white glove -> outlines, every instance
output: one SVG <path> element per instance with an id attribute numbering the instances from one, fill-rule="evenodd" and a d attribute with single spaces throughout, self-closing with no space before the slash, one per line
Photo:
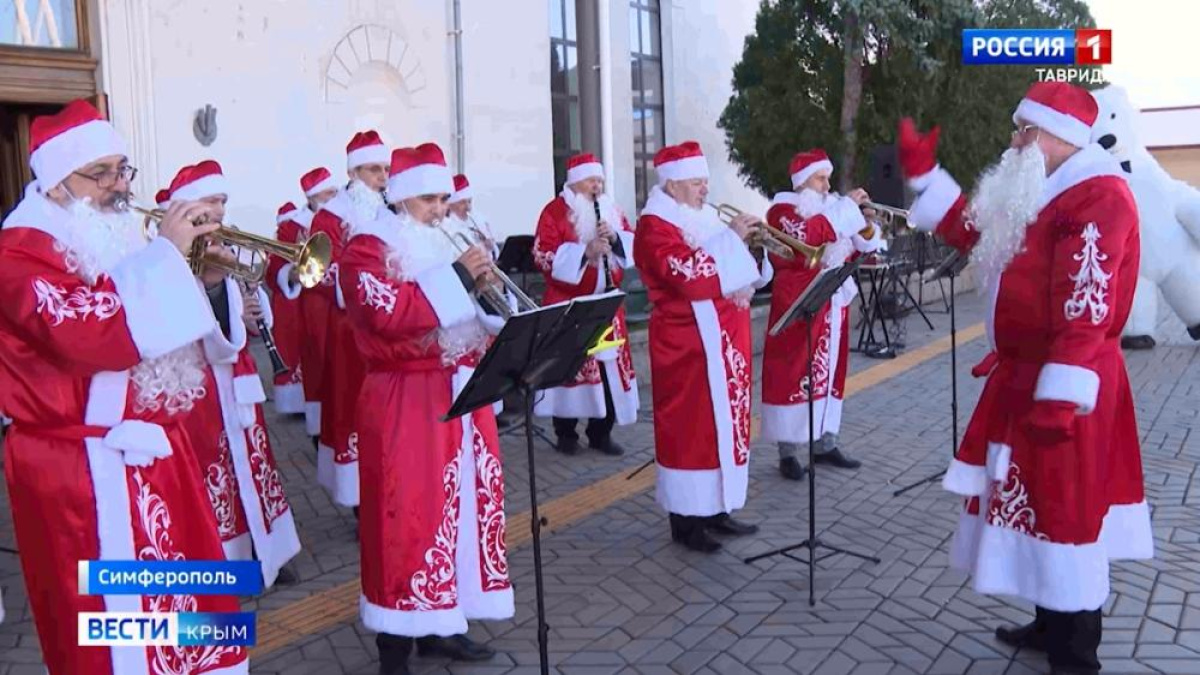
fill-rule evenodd
<path id="1" fill-rule="evenodd" d="M 108 447 L 122 451 L 125 465 L 144 468 L 152 465 L 155 460 L 171 456 L 172 448 L 164 430 L 160 425 L 134 420 L 122 422 L 113 428 L 104 436 L 103 443 Z"/>

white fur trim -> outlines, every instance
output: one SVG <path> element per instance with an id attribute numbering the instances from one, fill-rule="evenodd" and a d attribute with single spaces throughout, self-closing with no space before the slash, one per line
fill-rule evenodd
<path id="1" fill-rule="evenodd" d="M 333 263 L 330 267 L 333 277 L 333 285 L 335 292 L 335 300 L 337 308 L 341 310 L 346 310 L 346 304 L 343 290 L 340 281 L 340 266 Z"/>
<path id="2" fill-rule="evenodd" d="M 474 197 L 474 192 L 471 186 L 470 185 L 459 191 L 455 191 L 451 196 L 448 201 L 449 204 L 453 204 L 461 202 Z"/>
<path id="3" fill-rule="evenodd" d="M 658 179 L 658 186 L 664 186 L 667 180 L 678 181 L 700 178 L 708 178 L 710 174 L 706 157 L 700 156 L 698 157 L 690 157 L 666 163 L 656 167 L 656 171 Z"/>
<path id="4" fill-rule="evenodd" d="M 1056 110 L 1044 104 L 1026 98 L 1019 103 L 1013 115 L 1013 124 L 1019 124 L 1018 119 L 1023 119 L 1027 122 L 1036 125 L 1042 129 L 1076 147 L 1083 148 L 1089 144 L 1091 135 L 1091 127 L 1081 120 L 1070 115 Z"/>
<path id="5" fill-rule="evenodd" d="M 454 193 L 453 177 L 448 167 L 434 164 L 426 164 L 417 166 L 390 177 L 387 186 L 387 199 L 389 203 L 395 203 L 405 199 L 423 195 L 448 194 Z"/>
<path id="6" fill-rule="evenodd" d="M 260 378 L 257 374 L 234 376 L 233 383 L 236 402 L 240 405 L 251 405 L 261 403 L 266 400 L 265 391 Z"/>
<path id="7" fill-rule="evenodd" d="M 759 280 L 761 273 L 755 260 L 744 243 L 732 229 L 725 229 L 702 243 L 701 247 L 713 258 L 717 268 L 722 294 L 727 295 L 752 285 Z"/>
<path id="8" fill-rule="evenodd" d="M 982 496 L 987 494 L 990 486 L 986 467 L 966 463 L 953 458 L 943 477 L 942 486 L 946 491 L 965 496 Z"/>
<path id="9" fill-rule="evenodd" d="M 99 438 L 86 438 L 85 443 L 92 486 L 96 507 L 99 560 L 136 560 L 136 554 L 133 534 L 127 470 L 120 451 L 108 446 Z M 122 372 L 102 372 L 95 375 L 90 382 L 84 422 L 89 425 L 116 426 L 123 418 L 128 390 L 128 371 Z M 110 649 L 113 672 L 135 675 L 148 675 L 149 671 L 145 649 L 136 647 L 115 647 Z M 142 595 L 105 595 L 105 610 L 111 612 L 142 612 Z"/>
<path id="10" fill-rule="evenodd" d="M 230 183 L 223 174 L 211 174 L 181 187 L 176 191 L 172 193 L 172 200 L 193 201 L 216 195 L 230 195 Z"/>
<path id="11" fill-rule="evenodd" d="M 534 413 L 538 417 L 558 417 L 580 419 L 603 419 L 607 412 L 603 383 L 556 387 L 538 392 Z M 622 426 L 635 423 L 640 405 L 639 395 L 636 380 L 632 381 L 630 390 L 626 391 L 621 388 L 619 371 L 616 362 L 601 363 L 604 368 L 611 388 L 616 424 Z"/>
<path id="12" fill-rule="evenodd" d="M 585 272 L 584 259 L 586 248 L 583 244 L 575 242 L 568 242 L 560 245 L 555 253 L 553 261 L 551 275 L 553 279 L 569 284 L 576 284 L 580 283 Z"/>
<path id="13" fill-rule="evenodd" d="M 452 265 L 442 265 L 433 267 L 419 274 L 416 278 L 416 282 L 438 316 L 440 327 L 447 328 L 461 324 L 476 318 L 475 306 Z"/>
<path id="14" fill-rule="evenodd" d="M 319 443 L 317 461 L 317 481 L 329 494 L 332 500 L 340 506 L 349 507 L 358 506 L 360 502 L 360 485 L 357 461 L 342 463 L 336 462 L 334 449 L 324 443 Z"/>
<path id="15" fill-rule="evenodd" d="M 1057 363 L 1046 363 L 1040 371 L 1034 395 L 1034 401 L 1061 401 L 1073 403 L 1079 406 L 1078 413 L 1082 415 L 1090 414 L 1095 408 L 1100 384 L 1099 376 L 1092 370 L 1079 366 Z"/>
<path id="16" fill-rule="evenodd" d="M 620 240 L 624 256 L 614 256 L 622 268 L 627 269 L 634 267 L 633 250 L 635 237 L 633 233 L 622 229 L 615 232 Z"/>
<path id="17" fill-rule="evenodd" d="M 1065 612 L 1094 610 L 1102 606 L 1109 594 L 1109 561 L 1117 559 L 1146 559 L 1152 557 L 1152 533 L 1148 509 L 1143 503 L 1112 506 L 1103 521 L 1098 541 L 1090 544 L 1062 544 L 1037 539 L 1010 529 L 986 523 L 983 517 L 970 515 L 964 509 L 951 547 L 950 562 L 953 567 L 972 574 L 974 591 L 984 594 L 1016 596 L 1051 610 Z M 1131 546 L 1119 545 L 1124 539 L 1137 542 Z M 1062 579 L 1071 579 L 1073 583 L 1063 583 Z M 1116 541 L 1116 548 L 1109 548 Z"/>
<path id="18" fill-rule="evenodd" d="M 940 164 L 936 164 L 934 168 L 919 176 L 911 177 L 907 178 L 907 183 L 910 189 L 919 194 L 928 188 L 937 176 L 940 169 Z"/>
<path id="19" fill-rule="evenodd" d="M 274 407 L 278 414 L 297 414 L 305 412 L 305 402 L 303 396 L 303 386 L 299 383 L 290 383 L 285 385 L 278 385 L 273 388 Z"/>
<path id="20" fill-rule="evenodd" d="M 934 230 L 947 214 L 962 194 L 960 187 L 950 174 L 943 169 L 939 168 L 932 173 L 927 185 L 913 203 L 910 210 L 910 220 L 916 228 L 926 232 Z"/>
<path id="21" fill-rule="evenodd" d="M 986 471 L 990 480 L 999 482 L 1005 480 L 1008 476 L 1011 463 L 1012 448 L 1009 444 L 990 442 L 988 444 L 986 462 Z"/>
<path id="22" fill-rule="evenodd" d="M 759 439 L 764 442 L 809 443 L 808 404 L 774 405 L 763 403 L 761 407 L 761 418 L 762 424 Z M 841 399 L 821 397 L 815 401 L 813 412 L 815 422 L 814 439 L 819 441 L 825 433 L 838 433 L 844 403 Z"/>
<path id="23" fill-rule="evenodd" d="M 156 358 L 197 340 L 213 330 L 215 321 L 207 299 L 199 288 L 184 258 L 169 241 L 157 238 L 144 248 L 126 257 L 114 267 L 110 274 L 123 305 L 130 334 L 143 359 Z"/>
<path id="24" fill-rule="evenodd" d="M 725 506 L 722 499 L 722 473 L 720 469 L 692 470 L 671 469 L 657 463 L 656 468 L 656 498 L 659 505 L 668 512 L 686 516 L 710 516 L 725 512 Z"/>
<path id="25" fill-rule="evenodd" d="M 1117 159 L 1097 144 L 1090 144 L 1070 156 L 1052 173 L 1047 178 L 1045 186 L 1039 202 L 1039 207 L 1044 208 L 1055 198 L 1067 190 L 1093 178 L 1104 176 L 1116 176 L 1128 181 Z"/>
<path id="26" fill-rule="evenodd" d="M 347 154 L 347 170 L 353 170 L 362 165 L 378 163 L 390 166 L 391 157 L 389 151 L 385 145 L 381 144 L 376 144 L 356 149 Z"/>
<path id="27" fill-rule="evenodd" d="M 254 557 L 254 547 L 252 537 L 248 531 L 231 539 L 222 542 L 222 547 L 227 560 L 252 560 Z"/>
<path id="28" fill-rule="evenodd" d="M 709 300 L 691 302 L 705 356 L 706 372 L 715 425 L 721 481 L 719 493 L 723 507 L 722 512 L 731 512 L 744 506 L 748 483 L 748 464 L 737 466 L 734 459 L 734 429 L 729 397 L 721 328 L 715 303 Z"/>
<path id="29" fill-rule="evenodd" d="M 810 165 L 791 175 L 792 185 L 794 189 L 798 189 L 813 175 L 819 171 L 824 170 L 828 171 L 832 174 L 833 166 L 830 160 L 821 160 Z"/>
<path id="30" fill-rule="evenodd" d="M 836 233 L 841 237 L 848 238 L 865 228 L 867 223 L 860 207 L 847 197 L 836 197 L 821 213 L 828 219 Z"/>
<path id="31" fill-rule="evenodd" d="M 392 609 L 371 603 L 365 596 L 360 596 L 360 616 L 365 627 L 376 632 L 399 636 L 420 637 L 431 635 L 446 637 L 467 633 L 467 620 L 461 608 L 408 611 Z"/>
<path id="32" fill-rule="evenodd" d="M 30 164 L 39 185 L 46 192 L 59 184 L 73 172 L 99 159 L 113 155 L 128 156 L 128 146 L 112 124 L 102 120 L 93 120 L 63 132 L 44 143 L 30 156 Z"/>
<path id="33" fill-rule="evenodd" d="M 278 275 L 276 281 L 283 297 L 288 300 L 296 300 L 300 295 L 303 287 L 298 281 L 293 284 L 289 279 L 292 270 L 295 266 L 291 263 L 287 263 L 281 267 Z"/>
<path id="34" fill-rule="evenodd" d="M 211 306 L 208 310 L 208 315 L 212 321 L 211 331 L 203 338 L 204 351 L 209 364 L 231 364 L 237 361 L 239 354 L 247 342 L 247 331 L 242 317 L 244 306 L 240 290 L 233 279 L 227 277 L 224 281 L 226 287 L 229 310 L 230 338 L 226 338 L 212 314 Z"/>
<path id="35" fill-rule="evenodd" d="M 284 223 L 292 220 L 295 213 L 295 211 L 290 211 L 283 214 L 277 214 L 276 220 L 278 226 Z M 162 208 L 162 205 L 158 205 Z"/>
<path id="36" fill-rule="evenodd" d="M 322 192 L 333 189 L 335 190 L 341 188 L 338 182 L 332 175 L 305 192 L 306 197 L 312 197 Z"/>
<path id="37" fill-rule="evenodd" d="M 305 416 L 305 427 L 307 435 L 314 437 L 319 435 L 321 424 L 321 403 L 318 401 L 306 401 L 304 410 Z"/>
<path id="38" fill-rule="evenodd" d="M 568 170 L 566 180 L 566 184 L 570 185 L 589 178 L 604 178 L 604 170 L 602 164 L 597 162 L 591 162 L 579 165 Z"/>

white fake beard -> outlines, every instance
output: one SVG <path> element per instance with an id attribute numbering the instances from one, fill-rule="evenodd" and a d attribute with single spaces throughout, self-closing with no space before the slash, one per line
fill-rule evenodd
<path id="1" fill-rule="evenodd" d="M 66 267 L 92 284 L 128 255 L 148 245 L 143 235 L 141 218 L 129 212 L 107 213 L 98 211 L 91 206 L 89 199 L 75 201 L 69 208 L 71 216 L 65 230 L 66 241 L 57 245 L 63 253 Z M 163 408 L 171 415 L 190 410 L 195 400 L 205 395 L 204 357 L 198 344 L 194 342 L 157 358 L 142 361 L 132 368 L 131 377 L 135 391 L 135 412 L 156 412 Z"/>
<path id="2" fill-rule="evenodd" d="M 798 194 L 797 211 L 801 217 L 806 219 L 822 213 L 828 205 L 831 199 L 831 195 L 827 193 L 821 193 L 809 188 L 803 188 Z"/>
<path id="3" fill-rule="evenodd" d="M 1030 144 L 1021 150 L 1013 149 L 1006 150 L 999 162 L 986 170 L 980 180 L 968 208 L 968 215 L 981 237 L 971 253 L 971 262 L 976 266 L 980 293 L 989 293 L 1012 259 L 1023 250 L 1027 226 L 1035 221 L 1040 211 L 1040 204 L 1047 178 L 1044 154 L 1036 144 Z"/>
<path id="4" fill-rule="evenodd" d="M 142 219 L 135 214 L 127 212 L 106 213 L 94 209 L 89 198 L 76 200 L 68 207 L 69 219 L 64 228 L 64 239 L 56 244 L 56 248 L 64 255 L 64 262 L 69 272 L 77 274 L 92 284 L 109 271 L 126 256 L 145 247 L 147 243 L 142 230 Z"/>
<path id="5" fill-rule="evenodd" d="M 395 241 L 389 242 L 388 259 L 388 268 L 393 277 L 401 281 L 413 282 L 424 272 L 437 267 L 452 264 L 462 255 L 452 241 L 434 225 L 426 225 L 415 221 L 406 213 L 402 212 L 395 220 L 397 229 Z M 488 334 L 482 323 L 476 318 L 454 326 L 440 328 L 430 335 L 430 339 L 436 338 L 441 351 L 441 359 L 444 366 L 451 366 L 460 359 L 472 353 L 481 354 L 486 350 Z"/>
<path id="6" fill-rule="evenodd" d="M 357 217 L 356 221 L 367 223 L 374 221 L 377 217 L 380 209 L 385 206 L 384 197 L 382 193 L 367 186 L 361 180 L 355 179 L 350 184 L 346 191 Z"/>
<path id="7" fill-rule="evenodd" d="M 561 195 L 571 211 L 571 220 L 574 225 L 578 242 L 585 245 L 595 238 L 598 225 L 594 203 L 590 195 L 577 193 L 566 186 Z M 616 231 L 622 227 L 622 217 L 613 199 L 609 194 L 602 193 L 598 200 L 600 207 L 600 218 L 609 224 L 610 228 Z"/>
<path id="8" fill-rule="evenodd" d="M 697 209 L 682 203 L 678 203 L 681 222 L 675 224 L 680 227 L 686 242 L 695 249 L 700 248 L 701 244 L 721 232 L 730 228 L 721 221 L 716 209 L 705 205 Z M 747 286 L 729 293 L 725 297 L 741 308 L 749 308 L 755 290 L 752 286 Z"/>

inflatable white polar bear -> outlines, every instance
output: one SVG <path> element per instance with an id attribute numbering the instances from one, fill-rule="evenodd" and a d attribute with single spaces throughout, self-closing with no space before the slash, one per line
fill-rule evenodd
<path id="1" fill-rule="evenodd" d="M 1171 177 L 1138 140 L 1134 131 L 1134 121 L 1138 113 L 1121 87 L 1111 85 L 1092 92 L 1099 105 L 1099 114 L 1091 139 L 1109 150 L 1121 161 L 1139 212 L 1141 249 L 1140 271 L 1132 311 L 1123 332 L 1122 347 L 1136 349 L 1150 349 L 1156 344 L 1153 337 L 1157 315 L 1157 288 L 1161 290 L 1168 305 L 1183 322 L 1193 340 L 1200 340 L 1200 191 L 1184 182 Z"/>

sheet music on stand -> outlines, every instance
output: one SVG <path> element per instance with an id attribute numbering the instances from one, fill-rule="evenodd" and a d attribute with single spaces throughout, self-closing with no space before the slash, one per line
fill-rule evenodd
<path id="1" fill-rule="evenodd" d="M 776 336 L 794 322 L 814 316 L 842 285 L 858 268 L 862 263 L 862 257 L 839 266 L 822 269 L 805 290 L 770 329 L 769 335 Z"/>

